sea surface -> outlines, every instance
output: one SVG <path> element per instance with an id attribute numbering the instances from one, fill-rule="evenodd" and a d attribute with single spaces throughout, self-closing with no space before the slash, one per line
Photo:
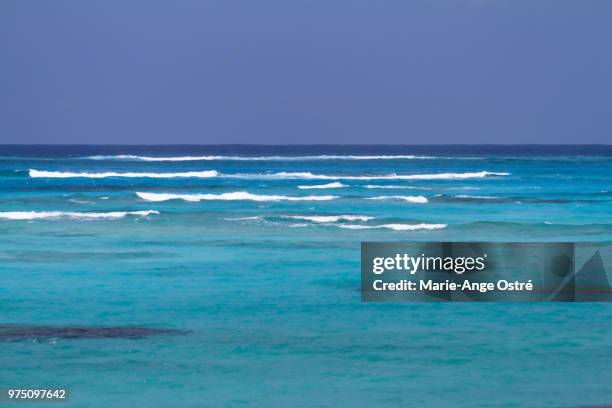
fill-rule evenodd
<path id="1" fill-rule="evenodd" d="M 612 403 L 612 303 L 471 303 L 367 304 L 360 302 L 360 241 L 612 241 L 612 146 L 0 146 L 0 314 L 0 387 L 69 387 L 70 406 L 79 407 L 545 407 L 575 407 Z M 178 329 L 178 333 L 124 336 L 120 328 Z M 116 328 L 116 335 L 101 334 L 96 328 Z M 7 335 L 6 328 L 21 328 L 23 335 Z"/>

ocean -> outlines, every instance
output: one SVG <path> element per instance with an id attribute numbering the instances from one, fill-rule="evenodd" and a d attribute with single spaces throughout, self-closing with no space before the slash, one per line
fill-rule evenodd
<path id="1" fill-rule="evenodd" d="M 612 241 L 612 146 L 0 146 L 0 387 L 68 387 L 73 407 L 319 407 L 340 406 L 363 407 L 575 407 L 611 403 L 612 304 L 603 303 L 442 303 L 371 304 L 360 302 L 360 242 L 365 241 Z M 154 330 L 130 335 L 121 332 L 133 326 Z"/>

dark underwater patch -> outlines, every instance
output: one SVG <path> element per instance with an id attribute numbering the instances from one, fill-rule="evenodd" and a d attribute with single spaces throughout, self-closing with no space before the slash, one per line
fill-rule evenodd
<path id="1" fill-rule="evenodd" d="M 16 342 L 30 340 L 69 339 L 111 339 L 115 338 L 124 339 L 134 339 L 165 335 L 184 335 L 190 332 L 185 330 L 161 328 L 156 328 L 137 326 L 115 326 L 107 327 L 85 326 L 42 326 L 20 325 L 0 325 L 0 341 Z"/>

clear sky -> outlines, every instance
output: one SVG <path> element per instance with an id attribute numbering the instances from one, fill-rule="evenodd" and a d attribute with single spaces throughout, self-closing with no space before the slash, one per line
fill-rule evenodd
<path id="1" fill-rule="evenodd" d="M 1 0 L 0 5 L 0 143 L 102 143 L 125 144 L 190 143 L 205 144 L 232 143 L 302 144 L 317 143 L 369 143 L 412 144 L 463 143 L 612 143 L 612 1 L 602 0 L 237 0 L 71 0 Z"/>

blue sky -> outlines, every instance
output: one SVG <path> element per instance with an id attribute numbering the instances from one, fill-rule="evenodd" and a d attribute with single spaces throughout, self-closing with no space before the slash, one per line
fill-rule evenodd
<path id="1" fill-rule="evenodd" d="M 428 144 L 447 143 L 611 143 L 612 130 L 612 1 L 379 0 L 375 1 L 350 0 L 292 1 L 287 0 L 69 1 L 2 0 L 0 6 L 0 143 L 118 143 L 141 144 L 174 143 L 263 143 L 267 144 L 352 143 Z"/>

